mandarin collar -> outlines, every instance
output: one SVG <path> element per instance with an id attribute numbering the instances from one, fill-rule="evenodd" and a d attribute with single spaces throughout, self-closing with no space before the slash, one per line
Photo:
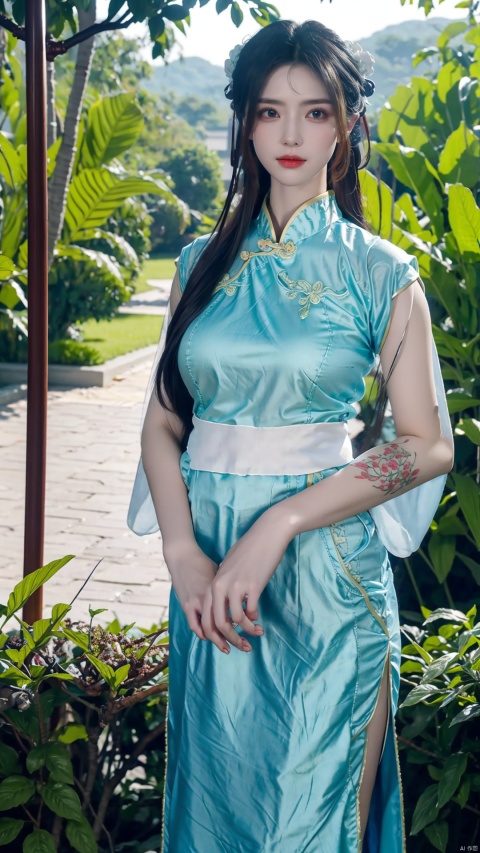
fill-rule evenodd
<path id="1" fill-rule="evenodd" d="M 260 212 L 257 217 L 256 222 L 257 236 L 261 239 L 271 241 L 276 244 L 283 244 L 290 241 L 295 244 L 302 240 L 311 236 L 341 218 L 342 214 L 336 201 L 334 191 L 330 190 L 326 192 L 308 199 L 299 206 L 291 216 L 277 241 L 275 231 L 267 205 L 269 193 L 264 198 Z"/>

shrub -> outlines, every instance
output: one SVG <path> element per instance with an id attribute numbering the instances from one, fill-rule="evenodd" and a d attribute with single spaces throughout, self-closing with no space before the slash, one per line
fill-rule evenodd
<path id="1" fill-rule="evenodd" d="M 0 712 L 2 735 L 0 746 L 0 844 L 30 853 L 77 850 L 81 853 L 120 853 L 158 849 L 160 843 L 161 815 L 165 762 L 165 731 L 168 652 L 166 623 L 147 629 L 135 628 L 135 622 L 122 628 L 116 619 L 104 628 L 92 622 L 104 609 L 90 610 L 90 623 L 70 621 L 70 604 L 55 604 L 50 617 L 39 620 L 30 626 L 16 615 L 30 595 L 73 558 L 69 555 L 38 570 L 16 585 L 5 605 L 0 605 Z M 19 630 L 4 632 L 5 622 L 13 616 L 19 622 Z"/>
<path id="2" fill-rule="evenodd" d="M 422 606 L 422 613 L 425 618 L 422 626 L 403 626 L 402 630 L 410 642 L 402 648 L 401 678 L 403 683 L 413 688 L 399 705 L 399 719 L 402 725 L 399 741 L 408 765 L 414 765 L 415 791 L 413 812 L 410 835 L 422 834 L 418 841 L 427 839 L 434 848 L 443 852 L 475 848 L 469 846 L 478 836 L 478 817 L 480 813 L 480 769 L 478 760 L 480 741 L 478 726 L 470 721 L 480 717 L 480 623 L 475 623 L 477 609 L 474 605 L 466 614 L 458 610 L 441 608 L 432 611 Z M 435 632 L 433 622 L 446 621 Z M 421 846 L 415 849 L 432 849 Z"/>

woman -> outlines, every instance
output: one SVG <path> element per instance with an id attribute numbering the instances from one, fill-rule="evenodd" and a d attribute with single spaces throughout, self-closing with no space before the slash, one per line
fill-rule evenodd
<path id="1" fill-rule="evenodd" d="M 164 809 L 164 853 L 354 853 L 402 853 L 406 850 L 400 775 L 393 719 L 398 702 L 400 655 L 398 608 L 387 549 L 402 556 L 418 546 L 436 510 L 453 457 L 452 439 L 426 301 L 415 258 L 369 232 L 363 214 L 357 171 L 362 164 L 360 124 L 369 143 L 364 105 L 373 88 L 351 47 L 318 22 L 279 21 L 261 30 L 234 54 L 232 80 L 226 90 L 239 124 L 232 152 L 233 179 L 215 231 L 182 249 L 170 297 L 171 317 L 142 431 L 142 455 L 129 514 L 129 525 L 139 534 L 161 530 L 165 560 L 171 574 L 168 752 Z M 398 438 L 353 458 L 347 427 L 379 352 Z"/>

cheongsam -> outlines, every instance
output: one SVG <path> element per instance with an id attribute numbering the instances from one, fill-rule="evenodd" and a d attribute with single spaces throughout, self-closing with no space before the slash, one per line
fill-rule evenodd
<path id="1" fill-rule="evenodd" d="M 232 647 L 229 656 L 191 631 L 173 588 L 170 594 L 168 744 L 164 805 L 163 853 L 367 853 L 406 853 L 400 768 L 394 718 L 398 703 L 401 653 L 398 607 L 388 551 L 380 538 L 371 512 L 362 512 L 344 521 L 297 535 L 289 544 L 279 565 L 260 596 L 258 613 L 264 636 L 245 635 L 253 647 L 249 654 Z M 344 218 L 331 190 L 300 205 L 277 240 L 265 200 L 230 270 L 219 282 L 209 303 L 184 332 L 179 349 L 179 369 L 192 398 L 195 417 L 219 423 L 264 427 L 345 421 L 357 415 L 355 405 L 365 394 L 365 380 L 388 333 L 393 297 L 420 277 L 416 258 Z M 187 491 L 195 537 L 204 554 L 219 564 L 234 544 L 270 506 L 337 472 L 341 465 L 302 475 L 240 475 L 193 469 L 187 447 L 179 461 Z M 362 849 L 360 838 L 359 790 L 365 764 L 367 726 L 375 710 L 384 666 L 389 674 L 389 715 Z M 183 249 L 177 263 L 181 291 L 208 238 L 205 234 Z"/>

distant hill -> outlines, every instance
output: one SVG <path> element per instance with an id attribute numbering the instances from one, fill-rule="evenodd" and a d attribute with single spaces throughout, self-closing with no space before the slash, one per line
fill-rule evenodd
<path id="1" fill-rule="evenodd" d="M 363 47 L 374 55 L 376 61 L 373 78 L 376 85 L 376 91 L 370 99 L 371 111 L 380 108 L 395 89 L 398 84 L 408 82 L 412 76 L 422 76 L 429 67 L 428 61 L 413 70 L 411 57 L 417 50 L 436 43 L 439 34 L 451 20 L 446 18 L 427 19 L 423 21 L 408 21 L 389 26 L 367 38 L 360 40 Z M 229 107 L 223 92 L 227 82 L 223 68 L 198 57 L 188 57 L 170 62 L 168 66 L 155 66 L 152 78 L 142 82 L 144 88 L 159 95 L 171 89 L 180 96 L 192 95 L 211 100 L 228 116 L 230 111 L 225 112 L 225 106 Z"/>

